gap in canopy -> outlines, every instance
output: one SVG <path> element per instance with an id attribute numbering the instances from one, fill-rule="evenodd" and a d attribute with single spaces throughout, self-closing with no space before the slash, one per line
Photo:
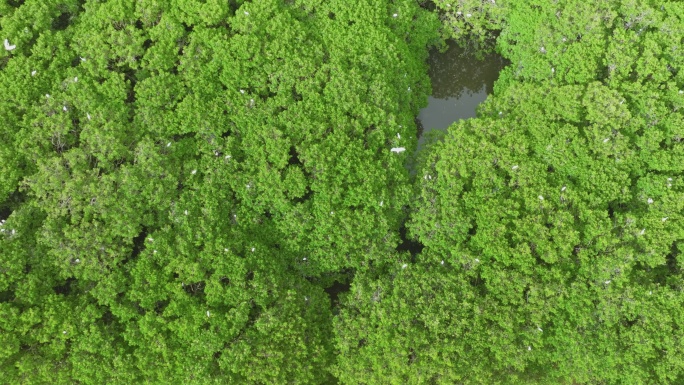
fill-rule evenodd
<path id="1" fill-rule="evenodd" d="M 500 72 L 509 62 L 501 56 L 495 53 L 486 54 L 483 60 L 478 60 L 473 51 L 459 47 L 455 41 L 451 40 L 447 42 L 448 49 L 444 52 L 440 52 L 436 47 L 431 50 L 428 59 L 429 71 L 432 87 L 432 94 L 428 98 L 428 105 L 420 111 L 417 118 L 419 137 L 418 149 L 422 149 L 425 139 L 425 134 L 432 130 L 445 130 L 456 121 L 476 117 L 476 107 L 486 99 L 493 91 L 494 83 L 498 78 Z"/>

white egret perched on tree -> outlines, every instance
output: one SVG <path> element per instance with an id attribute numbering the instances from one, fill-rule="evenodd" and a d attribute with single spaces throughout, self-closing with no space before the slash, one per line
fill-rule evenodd
<path id="1" fill-rule="evenodd" d="M 403 147 L 396 147 L 391 149 L 391 152 L 400 153 L 405 151 L 405 148 Z"/>
<path id="2" fill-rule="evenodd" d="M 16 45 L 10 45 L 10 44 L 7 38 L 6 40 L 5 38 L 4 43 L 4 48 L 8 51 L 14 50 L 16 47 Z"/>

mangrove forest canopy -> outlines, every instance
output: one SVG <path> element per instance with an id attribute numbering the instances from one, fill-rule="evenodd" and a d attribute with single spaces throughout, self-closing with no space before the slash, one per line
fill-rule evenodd
<path id="1" fill-rule="evenodd" d="M 8 0 L 0 2 L 0 253 L 0 384 L 684 384 L 684 89 L 684 2 L 658 0 Z M 448 41 L 479 57 L 499 53 L 507 63 L 475 118 L 459 120 L 443 132 L 434 130 L 419 151 L 416 118 L 432 91 L 428 70 L 428 50 L 445 48 Z"/>

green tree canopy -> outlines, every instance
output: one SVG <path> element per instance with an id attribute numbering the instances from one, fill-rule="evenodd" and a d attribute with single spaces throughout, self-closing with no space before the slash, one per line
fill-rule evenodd
<path id="1" fill-rule="evenodd" d="M 507 20 L 496 46 L 512 62 L 497 84 L 495 92 L 479 109 L 478 118 L 453 124 L 443 140 L 428 147 L 418 166 L 415 191 L 418 196 L 408 226 L 410 235 L 426 247 L 413 264 L 395 266 L 390 273 L 357 277 L 336 325 L 341 351 L 338 367 L 345 379 L 367 378 L 366 383 L 612 383 L 617 384 L 678 383 L 684 380 L 684 353 L 679 342 L 683 327 L 681 255 L 683 241 L 680 141 L 682 88 L 679 39 L 667 38 L 681 27 L 681 5 L 672 2 L 655 8 L 644 2 L 558 2 L 509 3 Z"/>
<path id="2" fill-rule="evenodd" d="M 16 48 L 0 52 L 0 136 L 0 208 L 3 230 L 0 246 L 1 369 L 4 382 L 15 383 L 305 383 L 320 384 L 331 380 L 330 366 L 334 360 L 330 298 L 323 290 L 335 278 L 393 257 L 410 190 L 405 154 L 391 153 L 392 146 L 416 147 L 414 117 L 431 90 L 425 68 L 426 46 L 437 38 L 438 19 L 412 1 L 179 1 L 50 2 L 27 0 L 1 6 L 1 36 Z"/>

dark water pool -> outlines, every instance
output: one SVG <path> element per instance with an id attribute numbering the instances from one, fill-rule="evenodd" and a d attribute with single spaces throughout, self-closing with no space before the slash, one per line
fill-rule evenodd
<path id="1" fill-rule="evenodd" d="M 448 49 L 444 54 L 434 49 L 430 54 L 428 61 L 433 93 L 428 99 L 428 106 L 422 109 L 418 115 L 419 129 L 419 149 L 424 141 L 424 134 L 434 129 L 445 130 L 453 123 L 458 120 L 474 117 L 477 105 L 484 101 L 488 94 L 492 93 L 494 83 L 498 77 L 499 73 L 508 62 L 496 53 L 485 56 L 483 60 L 478 60 L 474 55 L 457 46 L 452 40 Z"/>

